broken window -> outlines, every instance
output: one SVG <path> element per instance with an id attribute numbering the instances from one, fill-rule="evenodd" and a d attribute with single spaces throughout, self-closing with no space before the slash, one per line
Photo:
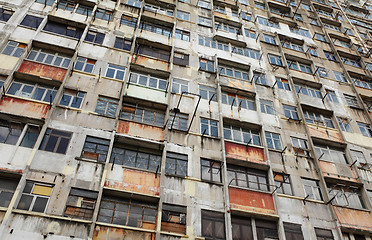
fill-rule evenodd
<path id="1" fill-rule="evenodd" d="M 90 16 L 93 10 L 93 7 L 85 5 L 84 5 L 81 3 L 80 2 L 76 10 L 76 13 L 88 16 Z"/>
<path id="2" fill-rule="evenodd" d="M 140 44 L 137 43 L 135 51 L 136 54 L 138 54 L 150 56 L 160 60 L 169 61 L 170 59 L 170 55 L 171 55 L 170 51 L 169 51 L 151 46 L 150 45 Z"/>
<path id="3" fill-rule="evenodd" d="M 0 7 L 0 21 L 2 21 L 7 22 L 13 14 L 15 12 L 10 9 L 6 9 L 2 7 L 1 9 Z"/>
<path id="4" fill-rule="evenodd" d="M 102 96 L 99 96 L 96 107 L 95 112 L 102 115 L 110 117 L 115 117 L 117 110 L 118 104 L 118 100 Z"/>
<path id="5" fill-rule="evenodd" d="M 278 235 L 277 224 L 276 222 L 269 221 L 256 219 L 255 223 L 256 223 L 257 240 L 262 240 L 271 239 L 269 240 L 279 239 Z"/>
<path id="6" fill-rule="evenodd" d="M 20 146 L 29 148 L 33 148 L 35 144 L 40 133 L 40 126 L 27 125 L 27 129 L 25 134 L 20 144 Z"/>
<path id="7" fill-rule="evenodd" d="M 225 239 L 225 220 L 224 213 L 214 212 L 205 210 L 201 210 L 202 228 L 202 236 L 208 239 L 222 240 Z"/>
<path id="8" fill-rule="evenodd" d="M 102 44 L 104 40 L 105 36 L 105 34 L 96 32 L 91 30 L 90 29 L 87 33 L 86 38 L 85 36 L 85 41 L 86 41 L 98 44 Z"/>
<path id="9" fill-rule="evenodd" d="M 180 94 L 184 92 L 187 93 L 188 91 L 188 81 L 177 79 L 173 79 L 172 82 L 172 88 L 171 92 L 174 93 L 178 93 Z"/>
<path id="10" fill-rule="evenodd" d="M 200 126 L 201 133 L 203 136 L 207 136 L 218 137 L 218 121 L 204 118 L 201 117 L 200 120 L 201 128 Z"/>
<path id="11" fill-rule="evenodd" d="M 170 130 L 174 129 L 182 131 L 187 131 L 188 129 L 188 114 L 180 113 L 170 112 L 170 118 L 169 116 L 168 126 Z"/>
<path id="12" fill-rule="evenodd" d="M 114 48 L 120 49 L 128 51 L 132 50 L 131 49 L 131 47 L 132 41 L 130 40 L 118 37 L 116 37 L 114 45 Z"/>
<path id="13" fill-rule="evenodd" d="M 246 109 L 256 111 L 256 106 L 255 99 L 251 97 L 246 97 L 234 94 L 235 93 L 227 93 L 223 92 L 222 95 L 222 103 L 230 105 L 232 107 L 238 107 L 238 110 L 242 109 Z"/>
<path id="14" fill-rule="evenodd" d="M 229 185 L 252 189 L 266 191 L 270 191 L 269 186 L 267 172 L 265 171 L 250 168 L 234 165 L 229 164 L 228 166 L 227 164 L 227 172 Z"/>
<path id="15" fill-rule="evenodd" d="M 281 142 L 280 135 L 275 133 L 265 131 L 265 135 L 267 146 L 269 149 L 282 150 L 282 146 Z"/>
<path id="16" fill-rule="evenodd" d="M 4 143 L 14 145 L 16 145 L 24 127 L 24 125 L 20 123 L 9 122 L 2 120 L 0 122 L 0 143 Z"/>
<path id="17" fill-rule="evenodd" d="M 72 136 L 72 133 L 64 131 L 53 129 L 48 128 L 46 131 L 39 149 L 41 150 L 58 153 L 65 154 L 69 145 L 70 140 Z"/>
<path id="18" fill-rule="evenodd" d="M 46 50 L 38 48 L 32 48 L 27 58 L 29 60 L 35 61 L 44 64 L 52 65 L 57 67 L 68 68 L 69 65 L 71 61 L 71 57 L 66 55 Z"/>
<path id="19" fill-rule="evenodd" d="M 165 114 L 164 112 L 157 111 L 153 109 L 138 105 L 139 104 L 133 105 L 124 103 L 120 117 L 120 118 L 125 119 L 131 120 L 136 122 L 148 124 L 157 126 L 162 127 L 164 126 L 164 122 Z"/>
<path id="20" fill-rule="evenodd" d="M 251 219 L 249 218 L 245 218 L 236 216 L 232 216 L 231 218 L 232 228 L 232 234 L 233 240 L 249 240 L 254 239 L 253 236 L 252 226 Z"/>
<path id="21" fill-rule="evenodd" d="M 159 34 L 169 37 L 171 36 L 172 32 L 172 28 L 166 26 L 153 23 L 143 21 L 141 22 L 140 23 L 140 29 L 153 32 Z"/>
<path id="22" fill-rule="evenodd" d="M 21 197 L 19 202 L 17 206 L 17 209 L 44 213 L 48 204 L 51 195 L 53 190 L 53 186 L 49 184 L 40 183 L 36 183 L 31 181 L 27 181 L 25 186 Z"/>
<path id="23" fill-rule="evenodd" d="M 96 62 L 96 60 L 89 59 L 81 57 L 78 57 L 74 66 L 74 69 L 85 72 L 90 73 L 92 73 Z"/>
<path id="24" fill-rule="evenodd" d="M 83 149 L 82 154 L 81 154 L 83 158 L 87 158 L 89 159 L 96 160 L 99 162 L 105 162 L 109 148 L 110 140 L 99 138 L 88 136 L 87 135 L 84 145 Z"/>
<path id="25" fill-rule="evenodd" d="M 200 159 L 201 163 L 201 179 L 204 180 L 209 181 L 222 183 L 222 169 L 221 162 L 217 161 L 210 160 L 208 159 L 202 158 Z"/>
<path id="26" fill-rule="evenodd" d="M 333 235 L 331 230 L 323 229 L 319 228 L 315 228 L 315 232 L 316 234 L 317 240 L 334 240 Z"/>
<path id="27" fill-rule="evenodd" d="M 157 204 L 152 203 L 148 202 L 141 202 L 133 199 L 129 199 L 113 197 L 103 196 L 101 203 L 97 221 L 102 222 L 126 226 L 142 228 L 148 229 L 155 230 L 157 211 Z"/>
<path id="28" fill-rule="evenodd" d="M 189 55 L 187 54 L 182 53 L 178 52 L 174 52 L 173 61 L 174 64 L 177 64 L 183 66 L 188 66 L 189 64 Z"/>
<path id="29" fill-rule="evenodd" d="M 305 239 L 303 237 L 301 226 L 300 224 L 296 224 L 284 222 L 283 224 L 284 226 L 284 230 L 286 238 L 286 240 L 301 240 Z"/>
<path id="30" fill-rule="evenodd" d="M 47 24 L 45 25 L 44 30 L 50 32 L 63 35 L 69 37 L 71 37 L 75 39 L 80 39 L 84 30 L 84 29 L 76 27 L 73 27 L 66 24 L 61 23 L 48 20 Z"/>
<path id="31" fill-rule="evenodd" d="M 131 16 L 123 14 L 121 18 L 121 22 L 120 23 L 125 25 L 128 26 L 135 28 L 137 26 L 138 18 L 136 17 Z"/>
<path id="32" fill-rule="evenodd" d="M 7 93 L 11 95 L 18 96 L 18 97 L 30 99 L 45 102 L 51 104 L 54 100 L 57 90 L 48 86 L 37 84 L 39 83 L 28 83 L 15 80 L 11 85 Z"/>
<path id="33" fill-rule="evenodd" d="M 0 178 L 0 207 L 8 207 L 10 203 L 14 193 L 16 189 L 18 184 L 18 180 L 17 179 L 3 178 L 4 177 Z"/>
<path id="34" fill-rule="evenodd" d="M 168 81 L 167 80 L 152 76 L 153 75 L 146 75 L 144 74 L 131 72 L 130 75 L 129 79 L 129 83 L 134 84 L 140 85 L 148 87 L 165 91 L 166 90 L 168 85 Z"/>
<path id="35" fill-rule="evenodd" d="M 125 67 L 117 65 L 112 64 L 108 64 L 107 70 L 106 73 L 106 77 L 113 78 L 119 80 L 124 80 L 125 71 Z"/>
<path id="36" fill-rule="evenodd" d="M 86 93 L 84 92 L 66 89 L 65 89 L 62 96 L 60 101 L 59 104 L 65 106 L 75 108 L 80 108 L 84 99 Z"/>
<path id="37" fill-rule="evenodd" d="M 64 215 L 69 217 L 82 219 L 87 220 L 92 220 L 95 205 L 98 194 L 97 192 L 86 190 L 74 188 L 72 188 L 68 197 L 68 198 Z"/>
<path id="38" fill-rule="evenodd" d="M 111 21 L 113 14 L 113 13 L 114 12 L 110 11 L 104 9 L 98 8 L 97 9 L 95 13 L 94 17 L 100 19 L 107 21 Z"/>
<path id="39" fill-rule="evenodd" d="M 281 194 L 292 195 L 292 190 L 291 186 L 290 177 L 288 174 L 280 173 L 274 173 L 274 179 L 275 185 L 277 188 L 276 192 Z"/>
<path id="40" fill-rule="evenodd" d="M 166 163 L 165 170 L 166 174 L 174 175 L 183 177 L 187 176 L 188 159 L 188 155 L 175 153 L 171 152 L 167 152 L 166 155 Z"/>
<path id="41" fill-rule="evenodd" d="M 21 56 L 25 50 L 27 46 L 26 44 L 20 43 L 13 41 L 8 41 L 7 45 L 5 47 L 1 53 L 7 55 L 17 57 L 21 57 Z"/>
<path id="42" fill-rule="evenodd" d="M 257 130 L 245 128 L 241 128 L 241 127 L 224 124 L 224 138 L 228 140 L 232 140 L 238 142 L 252 145 L 261 146 L 260 135 L 259 131 Z"/>
<path id="43" fill-rule="evenodd" d="M 25 17 L 20 24 L 22 26 L 24 26 L 29 27 L 33 29 L 37 29 L 43 20 L 43 18 L 38 17 L 30 15 L 26 15 Z"/>
<path id="44" fill-rule="evenodd" d="M 179 29 L 176 29 L 175 32 L 175 38 L 178 39 L 186 41 L 188 41 L 189 43 L 190 39 L 190 32 L 188 31 L 183 30 Z"/>
<path id="45" fill-rule="evenodd" d="M 164 203 L 162 209 L 162 216 L 161 231 L 169 232 L 173 232 L 181 234 L 186 234 L 186 207 L 182 206 L 180 206 Z"/>
<path id="46" fill-rule="evenodd" d="M 209 101 L 213 101 L 217 102 L 217 93 L 215 88 L 202 85 L 199 85 L 199 93 L 202 99 L 208 100 Z"/>
<path id="47" fill-rule="evenodd" d="M 323 201 L 320 185 L 318 180 L 307 179 L 305 178 L 301 178 L 302 182 L 304 186 L 306 197 L 308 197 L 309 199 L 320 200 L 318 201 Z"/>

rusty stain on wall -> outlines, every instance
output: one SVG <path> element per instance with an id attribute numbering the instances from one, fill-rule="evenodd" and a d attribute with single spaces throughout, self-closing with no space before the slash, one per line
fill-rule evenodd
<path id="1" fill-rule="evenodd" d="M 155 240 L 155 233 L 144 232 L 128 230 L 119 228 L 115 228 L 102 226 L 96 226 L 93 236 L 93 240 L 145 240 Z"/>
<path id="2" fill-rule="evenodd" d="M 225 147 L 226 157 L 229 158 L 235 159 L 252 162 L 263 164 L 267 164 L 266 160 L 264 156 L 264 150 L 261 148 L 253 147 L 235 143 L 227 142 L 225 142 Z"/>
<path id="3" fill-rule="evenodd" d="M 230 207 L 233 209 L 237 209 L 256 212 L 258 213 L 271 214 L 276 214 L 275 208 L 272 195 L 269 193 L 265 193 L 242 189 L 231 187 L 229 187 L 229 193 Z"/>
<path id="4" fill-rule="evenodd" d="M 21 72 L 42 77 L 54 79 L 54 80 L 63 81 L 64 78 L 67 71 L 67 69 L 46 65 L 25 60 L 21 65 L 17 71 Z"/>
<path id="5" fill-rule="evenodd" d="M 145 138 L 158 141 L 163 141 L 164 139 L 164 131 L 162 128 L 143 124 L 133 122 L 125 121 L 120 120 L 117 127 L 117 132 L 120 133 L 127 134 L 132 136 Z"/>
<path id="6" fill-rule="evenodd" d="M 343 143 L 343 141 L 340 134 L 337 130 L 331 129 L 326 129 L 314 126 L 308 125 L 308 128 L 311 136 L 314 137 L 322 139 L 326 139 L 330 141 Z"/>
<path id="7" fill-rule="evenodd" d="M 361 229 L 367 231 L 372 232 L 372 216 L 370 212 L 368 211 L 359 210 L 341 207 L 333 206 L 334 209 L 338 220 L 340 223 L 342 227 L 346 227 L 350 228 Z"/>
<path id="8" fill-rule="evenodd" d="M 131 61 L 131 63 L 139 65 L 142 65 L 149 68 L 154 69 L 165 71 L 169 72 L 170 65 L 169 62 L 168 62 L 161 60 L 147 57 L 139 55 L 134 55 Z"/>
<path id="9" fill-rule="evenodd" d="M 155 173 L 140 171 L 129 169 L 123 168 L 123 178 L 119 180 L 114 179 L 113 173 L 109 173 L 108 178 L 105 182 L 105 186 L 108 187 L 122 190 L 129 191 L 146 194 L 150 195 L 154 195 L 159 196 L 160 178 L 159 174 L 155 179 Z"/>
<path id="10" fill-rule="evenodd" d="M 45 118 L 49 110 L 49 105 L 41 103 L 33 102 L 21 99 L 5 96 L 4 98 L 0 100 L 0 111 L 16 115 L 20 115 L 25 116 L 32 118 L 36 118 L 40 119 Z"/>
<path id="11" fill-rule="evenodd" d="M 348 166 L 347 165 L 343 166 L 343 169 L 349 168 L 350 170 L 347 177 L 346 175 L 345 177 L 345 173 L 340 173 L 338 169 L 337 168 L 336 164 L 331 162 L 319 160 L 320 167 L 324 176 L 339 179 L 357 182 L 357 177 L 355 172 Z"/>

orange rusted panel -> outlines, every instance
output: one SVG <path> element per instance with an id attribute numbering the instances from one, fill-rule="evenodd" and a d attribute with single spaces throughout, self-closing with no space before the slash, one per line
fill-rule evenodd
<path id="1" fill-rule="evenodd" d="M 214 11 L 213 14 L 217 17 L 225 19 L 230 20 L 230 17 L 225 14 L 224 14 Z"/>
<path id="2" fill-rule="evenodd" d="M 348 166 L 342 166 L 345 168 L 350 168 L 350 174 L 349 176 L 345 176 L 345 173 L 339 173 L 339 172 L 335 164 L 334 163 L 325 161 L 319 160 L 320 167 L 324 176 L 333 178 L 340 179 L 344 180 L 357 182 L 357 178 L 356 174 L 352 168 Z"/>
<path id="3" fill-rule="evenodd" d="M 247 211 L 251 211 L 259 213 L 270 214 L 276 214 L 275 209 L 273 198 L 271 194 L 242 189 L 231 187 L 229 187 L 229 195 L 230 207 L 233 209 L 238 209 Z"/>
<path id="4" fill-rule="evenodd" d="M 129 169 L 123 168 L 123 178 L 119 180 L 114 180 L 114 175 L 110 176 L 109 172 L 108 178 L 105 182 L 105 186 L 108 187 L 127 191 L 159 196 L 160 178 L 159 174 L 155 179 L 155 173 L 140 171 Z"/>
<path id="5" fill-rule="evenodd" d="M 136 231 L 118 228 L 109 227 L 103 226 L 96 226 L 94 232 L 93 236 L 93 240 L 137 240 L 141 239 L 142 240 L 155 240 L 155 233 Z"/>
<path id="6" fill-rule="evenodd" d="M 367 231 L 372 232 L 372 216 L 370 212 L 366 211 L 359 210 L 346 208 L 342 207 L 333 206 L 334 209 L 338 220 L 342 227 L 344 227 L 358 229 Z"/>
<path id="7" fill-rule="evenodd" d="M 67 71 L 67 69 L 46 65 L 25 60 L 21 65 L 17 71 L 21 72 L 42 77 L 49 78 L 60 81 L 63 81 Z"/>
<path id="8" fill-rule="evenodd" d="M 134 55 L 131 61 L 131 63 L 141 65 L 150 68 L 165 71 L 169 72 L 170 70 L 170 66 L 169 62 L 152 58 L 147 57 L 139 55 Z"/>
<path id="9" fill-rule="evenodd" d="M 261 148 L 253 147 L 235 143 L 227 142 L 225 142 L 225 147 L 226 157 L 228 158 L 235 159 L 252 162 L 263 164 L 267 164 L 264 154 L 264 150 Z"/>
<path id="10" fill-rule="evenodd" d="M 331 129 L 326 129 L 319 127 L 308 125 L 309 131 L 311 136 L 314 137 L 322 139 L 326 139 L 334 142 L 338 142 L 342 143 L 343 141 L 341 135 L 337 130 Z"/>
<path id="11" fill-rule="evenodd" d="M 163 141 L 164 139 L 164 131 L 162 128 L 143 124 L 133 122 L 125 121 L 120 120 L 117 127 L 117 132 L 120 133 L 127 134 L 133 136 L 145 138 L 158 141 Z"/>
<path id="12" fill-rule="evenodd" d="M 252 84 L 251 85 L 248 81 L 244 81 L 232 78 L 228 78 L 228 81 L 227 86 L 229 87 L 236 88 L 241 90 L 253 92 L 254 90 Z"/>
<path id="13" fill-rule="evenodd" d="M 31 118 L 36 118 L 40 119 L 45 118 L 49 110 L 49 106 L 48 104 L 38 103 L 16 98 L 6 96 L 2 99 L 0 99 L 0 111 L 12 114 L 30 117 Z"/>

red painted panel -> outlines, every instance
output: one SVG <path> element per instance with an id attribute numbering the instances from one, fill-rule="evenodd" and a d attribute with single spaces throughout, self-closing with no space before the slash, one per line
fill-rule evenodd
<path id="1" fill-rule="evenodd" d="M 67 71 L 67 69 L 46 65 L 25 60 L 21 65 L 17 71 L 21 72 L 42 77 L 49 78 L 60 81 L 63 81 Z"/>
<path id="2" fill-rule="evenodd" d="M 49 110 L 49 105 L 47 104 L 39 103 L 25 100 L 6 96 L 6 97 L 0 100 L 0 111 L 12 114 L 30 117 L 40 119 L 45 118 Z"/>
<path id="3" fill-rule="evenodd" d="M 164 139 L 164 131 L 162 128 L 143 124 L 132 122 L 126 121 L 122 121 L 120 120 L 117 128 L 117 132 L 120 133 L 127 134 L 133 136 L 145 138 L 158 141 L 163 141 Z"/>
<path id="4" fill-rule="evenodd" d="M 264 149 L 251 146 L 248 146 L 240 144 L 228 142 L 225 142 L 225 147 L 226 157 L 229 158 L 235 159 L 252 162 L 263 164 L 267 164 L 264 154 Z"/>
<path id="5" fill-rule="evenodd" d="M 233 209 L 237 209 L 256 212 L 260 213 L 271 214 L 276 214 L 275 209 L 273 198 L 270 193 L 265 193 L 242 189 L 231 187 L 229 187 L 229 193 L 230 207 Z"/>

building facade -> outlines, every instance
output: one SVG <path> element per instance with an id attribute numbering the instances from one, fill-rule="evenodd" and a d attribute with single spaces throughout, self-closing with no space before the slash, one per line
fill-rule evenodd
<path id="1" fill-rule="evenodd" d="M 35 0 L 0 0 L 0 220 L 0 239 L 88 239 L 99 240 L 138 239 L 153 240 L 203 239 L 262 240 L 270 239 L 291 240 L 299 239 L 372 240 L 372 235 L 372 53 L 372 2 L 339 0 L 143 0 Z"/>

